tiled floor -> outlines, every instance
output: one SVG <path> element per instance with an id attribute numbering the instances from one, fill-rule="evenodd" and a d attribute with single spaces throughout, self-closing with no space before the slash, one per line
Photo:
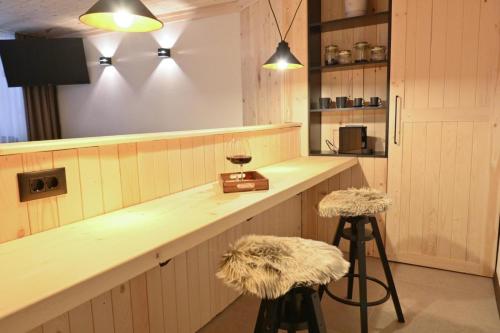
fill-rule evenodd
<path id="1" fill-rule="evenodd" d="M 408 332 L 431 333 L 437 332 L 470 333 L 488 332 L 495 333 L 500 333 L 500 321 L 494 296 L 492 279 L 402 264 L 391 264 L 401 302 L 406 319 L 406 324 L 401 324 L 397 322 L 392 302 L 388 302 L 382 305 L 370 308 L 369 313 L 369 320 L 370 332 Z M 243 296 L 198 332 L 203 333 L 252 333 L 260 300 L 249 296 Z M 321 301 L 329 333 L 350 333 L 359 332 L 359 309 L 341 304 L 326 297 Z M 370 275 L 383 279 L 383 271 L 378 261 L 374 259 L 368 259 L 368 271 Z M 384 292 L 381 288 L 370 283 L 368 287 L 370 299 L 378 298 Z M 345 294 L 345 279 L 331 286 L 331 290 L 336 291 L 339 296 Z"/>

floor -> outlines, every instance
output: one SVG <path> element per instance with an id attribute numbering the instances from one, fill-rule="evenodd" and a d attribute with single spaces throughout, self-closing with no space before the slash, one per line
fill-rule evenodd
<path id="1" fill-rule="evenodd" d="M 369 309 L 370 332 L 392 332 L 459 333 L 500 332 L 500 320 L 495 301 L 492 279 L 402 264 L 391 264 L 393 273 L 407 323 L 401 324 L 397 322 L 392 302 L 387 302 L 382 305 Z M 223 312 L 199 331 L 199 333 L 252 333 L 260 300 L 250 296 L 242 296 Z M 348 333 L 359 332 L 359 309 L 342 304 L 325 297 L 322 302 L 328 333 Z M 368 258 L 368 274 L 383 279 L 383 272 L 377 259 Z M 369 283 L 369 299 L 375 299 L 383 295 L 384 291 L 379 286 Z M 340 295 L 345 295 L 345 279 L 331 285 L 331 290 Z"/>

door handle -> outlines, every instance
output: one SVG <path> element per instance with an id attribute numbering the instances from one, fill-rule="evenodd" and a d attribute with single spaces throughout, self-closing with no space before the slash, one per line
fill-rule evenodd
<path id="1" fill-rule="evenodd" d="M 395 145 L 399 145 L 400 144 L 401 132 L 401 116 L 397 113 L 399 113 L 399 105 L 400 99 L 401 99 L 399 95 L 395 95 L 395 114 L 394 131 L 393 140 Z M 398 131 L 398 127 L 399 129 L 399 134 Z"/>

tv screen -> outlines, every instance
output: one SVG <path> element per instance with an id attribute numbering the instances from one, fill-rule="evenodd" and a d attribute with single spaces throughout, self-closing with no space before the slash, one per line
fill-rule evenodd
<path id="1" fill-rule="evenodd" d="M 0 54 L 7 81 L 9 87 L 32 86 L 49 84 L 58 85 L 81 84 L 90 84 L 84 49 L 82 38 L 63 38 L 61 39 L 37 39 L 15 40 L 0 40 Z"/>

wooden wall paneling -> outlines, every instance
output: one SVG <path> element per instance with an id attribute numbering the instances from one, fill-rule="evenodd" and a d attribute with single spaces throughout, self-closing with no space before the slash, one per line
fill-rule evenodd
<path id="1" fill-rule="evenodd" d="M 432 11 L 432 0 L 418 0 L 416 3 L 416 22 L 415 47 L 417 51 L 415 61 L 415 74 L 414 99 L 413 104 L 415 108 L 426 107 L 428 106 L 429 96 L 429 74 L 430 66 L 431 44 Z"/>
<path id="2" fill-rule="evenodd" d="M 43 327 L 41 326 L 36 328 L 35 328 L 29 331 L 28 333 L 43 333 Z"/>
<path id="3" fill-rule="evenodd" d="M 141 202 L 139 180 L 138 162 L 137 145 L 136 143 L 129 143 L 127 144 L 122 144 L 118 145 L 119 160 L 121 181 L 122 197 L 122 202 L 124 207 L 128 207 L 137 204 Z"/>
<path id="4" fill-rule="evenodd" d="M 316 186 L 302 193 L 302 237 L 308 239 L 317 239 L 317 214 L 314 207 L 318 201 L 318 190 Z"/>
<path id="5" fill-rule="evenodd" d="M 161 272 L 163 296 L 163 308 L 164 312 L 163 316 L 165 325 L 165 332 L 178 332 L 177 305 L 176 279 L 175 266 L 175 261 L 171 261 L 166 265 L 161 268 Z"/>
<path id="6" fill-rule="evenodd" d="M 205 164 L 205 156 L 204 137 L 194 137 L 192 141 L 193 141 L 193 178 L 194 186 L 199 186 L 207 183 L 206 178 L 206 171 L 207 167 Z M 211 168 L 209 168 L 209 172 L 211 172 Z"/>
<path id="7" fill-rule="evenodd" d="M 168 144 L 166 140 L 160 140 L 151 142 L 153 153 L 152 151 L 153 167 L 154 185 L 153 189 L 155 198 L 162 197 L 171 193 L 170 185 L 169 170 L 168 148 Z"/>
<path id="8" fill-rule="evenodd" d="M 186 253 L 182 253 L 174 258 L 175 268 L 175 277 L 177 309 L 177 316 L 178 332 L 182 333 L 186 332 L 187 333 L 191 332 L 191 322 L 189 302 L 190 301 L 189 292 L 188 279 L 187 262 Z"/>
<path id="9" fill-rule="evenodd" d="M 170 172 L 168 155 L 169 153 L 166 140 L 159 140 L 161 141 L 141 142 L 137 144 L 137 156 L 139 176 L 139 185 L 141 196 L 141 202 L 152 200 L 166 195 L 170 193 Z"/>
<path id="10" fill-rule="evenodd" d="M 187 291 L 188 291 L 189 311 L 189 318 L 190 332 L 194 332 L 198 330 L 201 326 L 201 308 L 199 276 L 200 274 L 199 270 L 198 257 L 198 251 L 197 247 L 191 249 L 186 252 L 187 281 L 188 286 Z"/>
<path id="11" fill-rule="evenodd" d="M 224 139 L 223 135 L 216 135 L 214 138 L 214 142 L 215 162 L 215 166 L 216 174 L 218 175 L 225 172 L 226 164 L 226 159 L 224 143 Z"/>
<path id="12" fill-rule="evenodd" d="M 112 289 L 111 294 L 112 294 L 113 316 L 115 332 L 132 333 L 134 332 L 131 302 L 130 284 L 128 281 Z"/>
<path id="13" fill-rule="evenodd" d="M 414 99 L 415 101 L 414 93 L 416 70 L 416 38 L 415 38 L 417 31 L 417 0 L 407 0 L 406 13 L 406 20 L 405 24 L 406 30 L 406 35 L 397 41 L 401 43 L 405 43 L 405 61 L 403 64 L 405 67 L 403 79 L 405 87 L 404 94 L 404 108 L 409 109 L 414 106 Z M 403 54 L 392 52 L 394 58 L 400 57 Z M 396 68 L 395 64 L 392 68 Z M 396 17 L 396 14 L 392 15 Z M 411 115 L 405 115 L 409 117 Z"/>
<path id="14" fill-rule="evenodd" d="M 218 314 L 218 292 L 220 288 L 221 284 L 220 280 L 216 278 L 215 274 L 217 270 L 220 259 L 218 249 L 217 236 L 208 241 L 209 265 L 209 280 L 210 306 L 210 310 L 211 316 Z"/>
<path id="15" fill-rule="evenodd" d="M 82 148 L 78 149 L 80 176 L 80 181 L 82 194 L 83 212 L 84 219 L 100 215 L 104 212 L 102 184 L 101 173 L 99 159 L 99 153 L 98 148 L 94 147 L 89 148 Z"/>
<path id="16" fill-rule="evenodd" d="M 118 154 L 118 147 L 114 144 L 109 146 L 99 147 L 99 156 L 102 182 L 103 196 L 104 212 L 111 212 L 123 208 L 122 194 L 120 170 L 120 166 Z"/>
<path id="17" fill-rule="evenodd" d="M 452 233 L 453 200 L 454 194 L 455 169 L 456 153 L 457 146 L 456 142 L 457 138 L 457 122 L 446 122 L 442 124 L 441 139 L 441 152 L 439 186 L 438 215 L 438 222 L 436 255 L 440 257 L 451 257 L 451 243 L 447 240 Z"/>
<path id="18" fill-rule="evenodd" d="M 429 255 L 436 255 L 437 251 L 438 220 L 439 204 L 439 196 L 441 149 L 441 145 L 435 142 L 440 142 L 442 135 L 442 122 L 429 122 L 426 131 L 427 136 L 425 144 L 426 145 L 425 166 L 425 175 L 423 180 L 424 186 L 424 191 L 425 195 L 423 205 L 422 232 L 422 252 Z"/>
<path id="19" fill-rule="evenodd" d="M 204 139 L 204 155 L 205 163 L 204 161 L 205 169 L 205 184 L 217 180 L 218 175 L 216 171 L 215 150 L 215 136 L 205 136 Z"/>
<path id="20" fill-rule="evenodd" d="M 413 123 L 404 123 L 402 143 L 403 144 L 403 148 L 401 156 L 401 172 L 400 205 L 400 216 L 399 221 L 395 221 L 394 224 L 399 224 L 398 250 L 402 252 L 408 252 L 409 248 L 409 242 L 408 240 L 410 232 L 410 220 L 411 216 L 410 211 L 411 193 L 412 167 L 412 145 L 414 137 L 413 132 Z M 389 160 L 391 160 L 390 156 Z"/>
<path id="21" fill-rule="evenodd" d="M 148 301 L 149 325 L 150 333 L 163 333 L 165 330 L 164 325 L 164 313 L 163 292 L 162 279 L 161 274 L 160 267 L 156 267 L 146 272 L 147 297 Z"/>
<path id="22" fill-rule="evenodd" d="M 212 317 L 211 306 L 212 302 L 210 290 L 212 284 L 210 280 L 215 278 L 211 271 L 210 264 L 209 242 L 207 241 L 197 246 L 198 256 L 198 271 L 199 273 L 197 277 L 198 278 L 199 290 L 200 314 L 200 328 L 206 324 L 210 321 Z"/>
<path id="23" fill-rule="evenodd" d="M 457 149 L 455 163 L 454 205 L 452 219 L 453 221 L 451 239 L 452 243 L 451 250 L 451 258 L 465 261 L 466 257 L 467 223 L 469 216 L 469 197 L 471 178 L 470 180 L 471 169 L 472 145 L 473 123 L 459 123 L 457 130 Z"/>
<path id="24" fill-rule="evenodd" d="M 46 333 L 70 333 L 68 314 L 66 313 L 48 322 L 43 325 L 43 332 Z"/>
<path id="25" fill-rule="evenodd" d="M 491 268 L 488 264 L 495 261 L 496 248 L 498 229 L 498 221 L 490 220 L 488 216 L 488 211 L 484 206 L 489 201 L 489 197 L 495 190 L 494 180 L 492 176 L 489 172 L 485 172 L 484 168 L 490 164 L 491 156 L 491 127 L 489 123 L 485 122 L 477 122 L 473 123 L 472 144 L 471 171 L 470 179 L 471 178 L 469 202 L 469 212 L 466 247 L 466 261 L 475 263 L 482 264 L 484 273 L 491 274 Z M 482 223 L 475 223 L 480 220 Z"/>
<path id="26" fill-rule="evenodd" d="M 149 318 L 148 301 L 147 286 L 146 273 L 144 273 L 130 280 L 130 293 L 132 314 L 133 326 L 133 333 L 150 333 Z"/>
<path id="27" fill-rule="evenodd" d="M 107 292 L 91 300 L 94 328 L 94 333 L 105 333 L 114 332 L 114 325 L 113 316 L 112 301 L 111 292 Z"/>
<path id="28" fill-rule="evenodd" d="M 90 301 L 83 304 L 70 311 L 69 312 L 69 324 L 71 333 L 94 333 L 94 327 L 92 315 L 92 309 Z"/>
<path id="29" fill-rule="evenodd" d="M 479 31 L 477 57 L 477 72 L 476 99 L 475 104 L 479 107 L 491 106 L 494 102 L 496 73 L 498 76 L 498 59 L 491 55 L 499 54 L 500 45 L 498 33 L 493 35 L 487 33 L 483 33 L 493 30 L 498 21 L 498 14 L 500 11 L 500 1 L 482 1 L 480 4 L 480 14 Z"/>
<path id="30" fill-rule="evenodd" d="M 453 19 L 447 19 L 446 30 L 446 49 L 445 74 L 444 107 L 454 107 L 458 106 L 460 101 L 459 97 L 460 91 L 460 76 L 462 41 L 462 36 L 464 28 L 463 23 L 463 18 L 467 15 L 464 11 L 464 0 L 458 0 L 454 1 L 448 1 L 447 11 L 448 13 L 448 18 L 455 18 Z"/>
<path id="31" fill-rule="evenodd" d="M 327 243 L 331 242 L 331 235 L 328 234 L 328 224 L 331 223 L 331 219 L 327 218 L 322 218 L 315 212 L 316 216 L 317 230 L 317 234 L 315 238 L 316 239 Z M 329 184 L 328 179 L 317 186 L 318 193 L 317 198 L 317 202 L 315 206 L 327 195 L 329 194 Z"/>
<path id="32" fill-rule="evenodd" d="M 57 204 L 57 200 L 55 197 L 51 197 L 28 202 L 28 212 L 30 223 L 31 234 L 33 234 L 48 230 L 59 226 L 59 220 Z M 23 154 L 23 164 L 24 172 L 28 172 L 52 169 L 53 165 L 52 152 L 43 152 L 37 153 Z"/>
<path id="33" fill-rule="evenodd" d="M 194 177 L 195 171 L 194 167 L 193 144 L 193 138 L 184 138 L 180 140 L 181 154 L 181 169 L 183 190 L 191 188 L 195 186 L 195 181 Z"/>
<path id="34" fill-rule="evenodd" d="M 54 151 L 53 154 L 54 169 L 64 167 L 66 172 L 67 194 L 63 195 L 57 196 L 57 203 L 59 219 L 59 224 L 60 226 L 83 220 L 82 199 L 80 181 L 80 174 L 78 156 L 77 150 L 69 149 L 70 150 Z"/>
<path id="35" fill-rule="evenodd" d="M 17 178 L 17 174 L 23 172 L 23 163 L 21 155 L 9 155 L 5 156 L 0 156 L 0 182 L 5 190 L 0 191 L 0 243 L 5 242 L 26 236 L 31 234 L 28 211 L 27 204 L 19 202 L 19 194 Z"/>
<path id="36" fill-rule="evenodd" d="M 412 160 L 411 169 L 410 192 L 410 209 L 411 213 L 409 217 L 409 237 L 407 241 L 408 243 L 410 253 L 421 253 L 422 249 L 423 217 L 424 199 L 426 196 L 423 180 L 425 177 L 425 164 L 427 128 L 425 123 L 413 123 L 413 142 L 415 143 L 412 147 Z"/>
<path id="37" fill-rule="evenodd" d="M 140 192 L 141 202 L 152 200 L 157 198 L 156 193 L 155 176 L 154 147 L 152 142 L 141 142 L 137 144 L 137 150 L 138 168 L 139 176 Z"/>
<path id="38" fill-rule="evenodd" d="M 463 25 L 462 42 L 460 82 L 460 98 L 459 100 L 460 106 L 471 107 L 475 106 L 477 69 L 477 58 L 478 46 L 480 11 L 481 2 L 473 0 L 464 0 L 464 13 L 468 13 L 464 17 Z"/>
<path id="39" fill-rule="evenodd" d="M 170 192 L 175 193 L 181 191 L 183 186 L 182 181 L 182 173 L 181 150 L 180 142 L 177 138 L 173 140 L 167 140 L 168 154 L 168 162 L 169 166 L 168 168 L 169 182 Z"/>
<path id="40" fill-rule="evenodd" d="M 446 55 L 446 42 L 447 6 L 450 1 L 433 1 L 432 6 L 432 27 L 431 36 L 430 57 L 429 80 L 429 107 L 434 108 L 442 108 L 443 106 L 444 89 L 445 83 Z"/>

